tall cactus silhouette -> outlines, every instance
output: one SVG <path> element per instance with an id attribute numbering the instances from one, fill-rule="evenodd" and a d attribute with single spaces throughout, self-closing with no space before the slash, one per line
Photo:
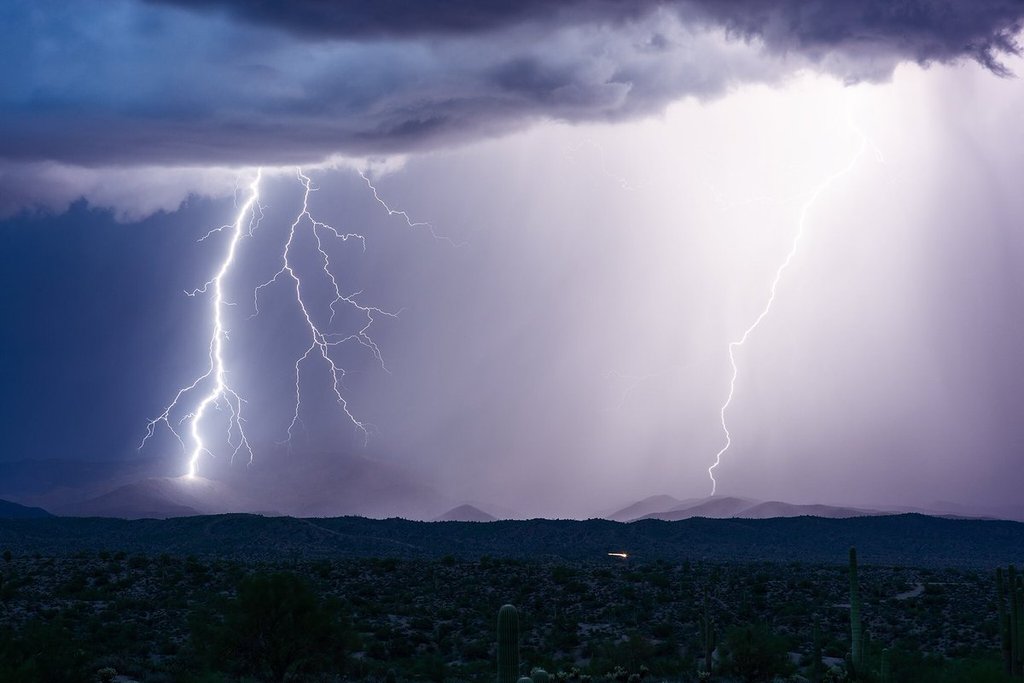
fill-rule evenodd
<path id="1" fill-rule="evenodd" d="M 1001 635 L 1001 643 L 1004 666 L 1005 675 L 1012 675 L 1012 645 L 1011 630 L 1009 618 L 1006 607 L 1007 594 L 1002 567 L 997 567 L 996 572 L 997 602 L 998 614 L 998 619 Z"/>
<path id="2" fill-rule="evenodd" d="M 880 670 L 880 683 L 893 683 L 893 680 L 890 667 L 890 653 L 888 649 L 883 649 L 881 653 Z"/>
<path id="3" fill-rule="evenodd" d="M 1010 626 L 1009 630 L 1011 645 L 1011 674 L 1018 677 L 1021 673 L 1021 620 L 1019 579 L 1014 565 L 1010 565 L 1008 569 L 1008 582 L 1010 606 Z"/>
<path id="4" fill-rule="evenodd" d="M 850 607 L 851 641 L 851 659 L 855 674 L 861 669 L 863 656 L 862 641 L 861 608 L 857 569 L 857 555 L 855 547 L 851 547 L 849 553 Z"/>
<path id="5" fill-rule="evenodd" d="M 820 622 L 819 616 L 815 614 L 812 628 L 813 658 L 810 674 L 812 683 L 822 683 L 824 675 L 823 669 Z"/>
<path id="6" fill-rule="evenodd" d="M 997 605 L 1005 673 L 1012 678 L 1024 679 L 1024 577 L 1019 575 L 1014 565 L 1010 565 L 1004 575 L 1003 568 L 998 568 L 996 572 Z"/>
<path id="7" fill-rule="evenodd" d="M 711 674 L 713 666 L 713 654 L 715 647 L 716 636 L 715 629 L 715 623 L 710 611 L 709 598 L 708 590 L 705 590 L 704 595 L 702 612 L 700 616 L 700 625 L 702 634 L 704 658 L 704 671 Z"/>
<path id="8" fill-rule="evenodd" d="M 497 674 L 497 683 L 517 683 L 519 679 L 519 621 L 517 609 L 509 603 L 500 608 L 498 615 L 497 630 L 498 641 L 497 648 L 498 667 Z"/>
<path id="9" fill-rule="evenodd" d="M 1011 636 L 1012 666 L 1014 675 L 1024 680 L 1024 577 L 1016 573 L 1015 568 L 1011 565 L 1011 576 L 1009 597 L 1011 602 L 1011 617 L 1012 621 Z"/>
<path id="10" fill-rule="evenodd" d="M 1013 664 L 1013 669 L 1017 677 L 1024 678 L 1024 578 L 1017 576 L 1010 594 L 1013 608 L 1012 612 L 1015 616 L 1016 629 L 1012 632 L 1014 639 L 1011 645 Z"/>

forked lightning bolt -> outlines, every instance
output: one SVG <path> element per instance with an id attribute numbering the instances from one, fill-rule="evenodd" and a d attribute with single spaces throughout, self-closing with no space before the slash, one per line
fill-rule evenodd
<path id="1" fill-rule="evenodd" d="M 365 237 L 356 233 L 343 233 L 332 226 L 314 218 L 309 211 L 309 196 L 315 190 L 310 179 L 299 170 L 297 174 L 304 188 L 302 209 L 291 224 L 283 250 L 281 268 L 269 279 L 254 289 L 254 316 L 259 314 L 259 297 L 260 291 L 284 278 L 293 284 L 296 301 L 309 331 L 309 346 L 295 362 L 295 405 L 292 419 L 287 430 L 288 442 L 292 438 L 295 427 L 299 424 L 302 394 L 301 387 L 301 367 L 308 359 L 319 357 L 326 366 L 335 400 L 344 414 L 367 439 L 370 426 L 355 417 L 342 393 L 341 386 L 346 371 L 332 359 L 329 353 L 330 349 L 350 341 L 356 341 L 367 348 L 386 372 L 386 368 L 379 348 L 368 333 L 375 320 L 375 315 L 394 317 L 398 315 L 372 306 L 365 306 L 355 301 L 358 292 L 346 295 L 342 293 L 336 278 L 330 268 L 330 257 L 324 246 L 324 238 L 335 238 L 343 241 L 358 240 L 365 251 Z M 334 297 L 329 306 L 331 313 L 327 324 L 332 323 L 337 311 L 336 306 L 342 302 L 358 310 L 364 317 L 365 322 L 359 330 L 350 334 L 325 333 L 325 328 L 316 322 L 304 297 L 302 279 L 292 264 L 291 255 L 297 231 L 306 225 L 312 232 L 322 264 L 322 272 L 331 285 Z"/>
<path id="2" fill-rule="evenodd" d="M 778 287 L 784 273 L 790 266 L 796 254 L 806 226 L 808 216 L 813 206 L 820 196 L 839 178 L 851 171 L 868 146 L 868 138 L 851 123 L 851 127 L 857 132 L 861 140 L 858 150 L 851 160 L 842 168 L 827 177 L 811 191 L 799 210 L 797 229 L 786 257 L 778 268 L 771 283 L 769 296 L 765 304 L 755 319 L 745 330 L 738 340 L 729 343 L 728 352 L 731 368 L 731 375 L 728 395 L 720 409 L 720 423 L 726 438 L 725 445 L 716 453 L 714 463 L 708 467 L 707 471 L 712 484 L 711 495 L 715 495 L 717 488 L 717 481 L 713 472 L 721 463 L 721 459 L 731 446 L 731 434 L 726 421 L 726 413 L 733 399 L 738 375 L 738 367 L 735 355 L 736 350 L 743 346 L 769 313 L 775 300 Z"/>
<path id="3" fill-rule="evenodd" d="M 256 287 L 253 293 L 253 317 L 259 314 L 260 294 L 279 281 L 293 286 L 295 301 L 304 321 L 309 343 L 304 352 L 295 361 L 294 410 L 287 431 L 287 442 L 291 441 L 296 426 L 301 422 L 302 390 L 301 371 L 306 362 L 318 359 L 325 365 L 334 397 L 342 413 L 367 438 L 371 426 L 355 417 L 342 390 L 345 371 L 331 356 L 331 349 L 353 341 L 368 349 L 383 371 L 387 370 L 381 350 L 368 332 L 378 317 L 396 317 L 397 313 L 362 304 L 356 299 L 361 292 L 344 293 L 334 273 L 326 243 L 330 240 L 357 241 L 365 252 L 366 239 L 361 234 L 341 231 L 313 216 L 309 208 L 310 194 L 318 189 L 300 169 L 297 176 L 304 190 L 301 209 L 292 222 L 282 249 L 281 266 L 270 278 Z M 225 300 L 225 280 L 234 265 L 240 241 L 258 228 L 263 213 L 259 200 L 262 172 L 258 172 L 249 187 L 249 196 L 239 209 L 234 223 L 210 230 L 200 241 L 218 232 L 231 231 L 227 252 L 213 278 L 188 295 L 211 294 L 212 324 L 207 369 L 190 384 L 180 389 L 161 414 L 148 423 L 143 446 L 161 424 L 166 425 L 188 455 L 187 476 L 195 476 L 202 455 L 212 455 L 202 436 L 203 419 L 211 407 L 228 409 L 227 443 L 233 448 L 232 458 L 245 451 L 252 463 L 253 450 L 246 435 L 242 410 L 245 401 L 229 383 L 223 352 L 230 333 L 224 318 L 225 308 L 234 304 Z M 303 277 L 293 263 L 292 256 L 296 235 L 302 230 L 309 230 L 315 243 L 320 265 L 317 276 L 325 278 L 333 294 L 326 321 L 318 320 L 305 295 Z M 343 333 L 329 331 L 342 304 L 356 310 L 363 321 L 355 331 Z M 175 423 L 174 415 L 193 392 L 199 391 L 208 383 L 213 384 L 189 413 Z M 376 199 L 392 215 L 401 215 L 410 227 L 431 226 L 412 221 L 405 212 L 392 209 L 380 197 L 368 178 L 360 173 Z M 187 422 L 187 441 L 179 430 L 180 425 Z"/>
<path id="4" fill-rule="evenodd" d="M 207 450 L 200 429 L 203 417 L 211 405 L 220 406 L 223 402 L 229 412 L 228 443 L 234 446 L 233 457 L 244 448 L 252 458 L 252 450 L 245 433 L 242 412 L 243 399 L 228 383 L 223 354 L 224 343 L 229 335 L 224 323 L 224 280 L 234 263 L 239 241 L 254 228 L 262 214 L 259 202 L 259 188 L 262 174 L 259 170 L 249 189 L 249 197 L 240 208 L 234 224 L 215 229 L 201 239 L 205 239 L 213 232 L 231 229 L 230 238 L 226 255 L 214 277 L 201 288 L 190 294 L 206 293 L 212 286 L 212 331 L 209 347 L 207 370 L 189 385 L 179 390 L 174 398 L 159 416 L 148 423 L 146 436 L 141 445 L 153 436 L 159 423 L 164 423 L 187 451 L 184 440 L 171 420 L 171 414 L 188 394 L 198 389 L 200 384 L 212 378 L 213 385 L 196 406 L 181 422 L 189 421 L 189 434 L 191 441 L 187 473 L 190 478 L 196 475 L 199 459 Z"/>

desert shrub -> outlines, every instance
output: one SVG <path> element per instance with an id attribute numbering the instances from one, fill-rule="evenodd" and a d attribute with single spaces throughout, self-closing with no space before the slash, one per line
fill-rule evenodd
<path id="1" fill-rule="evenodd" d="M 769 627 L 763 624 L 732 627 L 726 631 L 724 646 L 725 652 L 725 669 L 748 683 L 758 683 L 772 681 L 777 676 L 784 676 L 790 673 L 793 667 L 789 659 L 787 644 L 785 639 L 773 633 Z"/>
<path id="2" fill-rule="evenodd" d="M 192 639 L 196 649 L 211 668 L 233 674 L 250 676 L 262 681 L 306 680 L 321 672 L 342 670 L 352 635 L 340 605 L 336 600 L 322 600 L 302 577 L 289 573 L 253 574 L 240 582 L 235 599 L 228 602 L 220 619 L 194 619 Z"/>

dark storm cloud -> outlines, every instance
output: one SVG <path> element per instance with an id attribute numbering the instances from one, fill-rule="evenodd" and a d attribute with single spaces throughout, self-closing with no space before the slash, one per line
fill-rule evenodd
<path id="1" fill-rule="evenodd" d="M 898 2 L 883 0 L 841 0 L 818 2 L 798 0 L 777 0 L 773 3 L 754 0 L 711 0 L 700 4 L 705 15 L 735 33 L 749 37 L 760 37 L 773 51 L 798 51 L 814 57 L 836 50 L 845 52 L 854 58 L 878 51 L 890 53 L 904 59 L 922 63 L 953 60 L 963 57 L 973 58 L 1000 75 L 1008 75 L 998 58 L 999 53 L 1017 54 L 1020 49 L 1014 38 L 1021 31 L 1024 3 L 1019 0 L 912 0 Z"/>
<path id="2" fill-rule="evenodd" d="M 251 22 L 316 37 L 351 39 L 476 34 L 528 23 L 550 26 L 554 24 L 619 23 L 641 16 L 656 7 L 669 8 L 689 17 L 704 17 L 746 36 L 767 38 L 776 49 L 830 48 L 842 43 L 874 42 L 896 46 L 905 57 L 919 60 L 946 59 L 969 54 L 992 64 L 993 52 L 1013 48 L 1012 36 L 1020 29 L 1021 3 L 1014 0 L 913 0 L 901 2 L 890 0 L 837 0 L 810 2 L 804 0 L 564 0 L 555 4 L 548 0 L 493 1 L 455 0 L 439 3 L 416 0 L 387 0 L 371 3 L 312 0 L 152 0 L 193 9 L 225 12 Z"/>
<path id="3" fill-rule="evenodd" d="M 221 11 L 243 20 L 311 36 L 360 40 L 388 37 L 412 37 L 477 34 L 529 23 L 546 26 L 606 22 L 615 24 L 639 18 L 656 8 L 664 8 L 690 20 L 705 20 L 748 38 L 762 38 L 774 51 L 828 51 L 841 46 L 854 53 L 861 49 L 879 48 L 919 62 L 971 56 L 995 71 L 1002 71 L 996 54 L 1017 51 L 1013 36 L 1020 31 L 1023 8 L 1019 0 L 827 0 L 815 2 L 804 0 L 570 0 L 554 3 L 547 0 L 498 1 L 454 0 L 439 3 L 416 0 L 388 0 L 370 3 L 310 0 L 150 0 L 197 10 Z"/>
<path id="4" fill-rule="evenodd" d="M 148 0 L 157 4 L 165 4 L 203 11 L 223 11 L 238 19 L 282 28 L 309 36 L 351 39 L 471 34 L 502 29 L 511 25 L 537 21 L 548 23 L 623 20 L 635 17 L 662 3 L 657 0 L 514 0 L 446 0 L 442 2 L 407 0 L 381 0 L 374 2 L 326 2 L 322 0 Z"/>
<path id="5" fill-rule="evenodd" d="M 620 2 L 611 0 L 497 2 L 393 0 L 374 2 L 172 0 L 63 3 L 53 0 L 21 1 L 0 9 L 1 26 L 0 163 L 57 162 L 81 165 L 189 165 L 309 162 L 334 154 L 365 155 L 411 152 L 504 133 L 543 119 L 573 122 L 621 120 L 653 113 L 682 96 L 713 97 L 743 82 L 770 83 L 808 66 L 850 82 L 887 77 L 897 63 L 975 59 L 1001 75 L 1000 53 L 1016 53 L 1024 0 L 882 2 L 851 0 L 820 2 L 729 0 Z"/>

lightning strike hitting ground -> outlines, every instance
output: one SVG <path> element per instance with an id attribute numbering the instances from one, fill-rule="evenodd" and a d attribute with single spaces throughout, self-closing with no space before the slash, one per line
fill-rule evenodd
<path id="1" fill-rule="evenodd" d="M 326 241 L 358 241 L 364 252 L 367 243 L 363 234 L 343 232 L 313 216 L 309 208 L 310 194 L 318 190 L 300 168 L 296 173 L 304 191 L 301 209 L 291 223 L 282 249 L 281 266 L 270 278 L 256 287 L 253 293 L 253 317 L 259 315 L 259 298 L 263 290 L 281 281 L 293 285 L 295 301 L 303 317 L 310 344 L 295 362 L 295 405 L 285 441 L 290 444 L 296 427 L 301 421 L 302 397 L 302 369 L 307 362 L 318 359 L 325 365 L 334 397 L 344 416 L 367 438 L 372 427 L 356 417 L 342 391 L 345 371 L 330 355 L 331 349 L 353 341 L 367 348 L 385 373 L 387 369 L 380 349 L 369 333 L 371 326 L 381 317 L 397 317 L 398 313 L 362 304 L 356 299 L 361 292 L 344 293 L 334 273 Z M 199 240 L 205 240 L 215 233 L 230 231 L 230 239 L 225 257 L 213 278 L 198 289 L 185 293 L 191 296 L 211 293 L 212 323 L 208 369 L 190 384 L 181 388 L 159 416 L 150 421 L 140 448 L 150 439 L 161 424 L 166 425 L 188 455 L 187 477 L 196 476 L 201 455 L 213 455 L 202 436 L 202 422 L 210 407 L 228 410 L 227 443 L 233 448 L 232 459 L 241 451 L 248 453 L 250 464 L 253 459 L 253 450 L 245 432 L 242 408 L 245 401 L 229 384 L 223 351 L 230 334 L 224 318 L 224 308 L 233 304 L 225 300 L 224 281 L 234 265 L 239 242 L 257 228 L 263 215 L 259 194 L 262 173 L 258 172 L 250 185 L 248 198 L 240 208 L 234 223 L 213 229 Z M 326 321 L 318 321 L 305 297 L 303 275 L 299 273 L 291 258 L 297 232 L 304 229 L 311 231 L 321 265 L 316 276 L 325 278 L 333 295 Z M 330 332 L 340 305 L 345 305 L 358 312 L 364 321 L 357 330 L 347 333 Z M 378 202 L 392 215 L 402 216 L 410 228 L 427 227 L 434 238 L 448 240 L 435 234 L 430 224 L 413 221 L 406 212 L 393 209 L 382 200 L 368 178 L 360 173 Z M 210 381 L 212 386 L 191 411 L 175 422 L 173 417 L 191 393 L 199 390 Z M 188 421 L 188 443 L 178 429 Z"/>
<path id="2" fill-rule="evenodd" d="M 147 432 L 140 449 L 153 434 L 160 423 L 164 423 L 187 452 L 188 448 L 171 420 L 171 413 L 185 396 L 198 388 L 201 383 L 212 377 L 213 387 L 179 423 L 190 421 L 189 430 L 192 446 L 188 461 L 187 476 L 195 476 L 200 456 L 209 452 L 203 441 L 200 429 L 202 419 L 211 404 L 218 407 L 223 403 L 229 411 L 228 444 L 234 446 L 233 457 L 244 448 L 252 459 L 252 449 L 245 434 L 242 407 L 244 401 L 228 383 L 222 349 L 229 333 L 224 324 L 223 309 L 225 305 L 223 282 L 234 261 L 239 242 L 257 226 L 262 213 L 259 203 L 259 188 L 262 174 L 259 170 L 250 186 L 249 197 L 240 208 L 234 224 L 216 229 L 204 236 L 203 241 L 214 232 L 230 229 L 231 235 L 226 255 L 215 276 L 201 288 L 190 293 L 191 297 L 206 292 L 211 285 L 213 292 L 211 304 L 213 323 L 209 351 L 209 365 L 205 373 L 196 378 L 189 386 L 182 388 L 159 416 L 148 423 Z M 237 441 L 233 441 L 232 432 L 237 432 Z"/>
<path id="3" fill-rule="evenodd" d="M 720 408 L 720 423 L 726 438 L 725 445 L 716 453 L 714 463 L 708 467 L 707 471 L 712 484 L 711 495 L 715 495 L 717 488 L 717 481 L 713 472 L 721 463 L 721 458 L 731 447 L 731 434 L 726 421 L 726 412 L 733 400 L 738 372 L 738 368 L 735 355 L 736 349 L 743 346 L 764 319 L 769 313 L 776 297 L 778 287 L 784 272 L 788 269 L 794 258 L 805 230 L 808 214 L 817 200 L 837 179 L 851 171 L 866 149 L 869 143 L 867 138 L 862 131 L 851 123 L 861 140 L 858 150 L 851 160 L 841 169 L 828 176 L 812 190 L 800 208 L 797 229 L 786 257 L 778 268 L 771 283 L 769 297 L 759 314 L 738 340 L 729 343 L 728 348 L 731 371 L 728 396 Z"/>

